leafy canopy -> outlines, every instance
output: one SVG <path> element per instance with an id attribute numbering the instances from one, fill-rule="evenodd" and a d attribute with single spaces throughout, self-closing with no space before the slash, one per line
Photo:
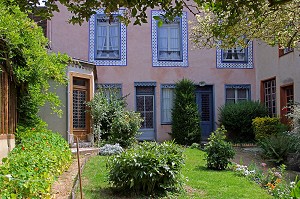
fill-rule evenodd
<path id="1" fill-rule="evenodd" d="M 194 27 L 192 33 L 192 41 L 199 47 L 212 47 L 219 45 L 217 41 L 222 41 L 221 47 L 230 47 L 238 44 L 244 46 L 248 44 L 244 41 L 244 36 L 249 40 L 258 38 L 271 45 L 275 45 L 279 44 L 283 47 L 295 47 L 300 38 L 299 32 L 300 28 L 299 18 L 300 12 L 300 0 L 191 0 L 150 0 L 117 0 L 113 1 L 109 0 L 78 0 L 74 1 L 64 0 L 43 0 L 47 9 L 36 9 L 39 4 L 39 0 L 3 0 L 7 4 L 16 4 L 20 6 L 23 11 L 34 11 L 48 18 L 52 16 L 54 11 L 59 11 L 57 4 L 58 2 L 67 7 L 73 15 L 69 22 L 76 23 L 81 23 L 85 20 L 88 20 L 92 14 L 95 14 L 95 9 L 104 8 L 106 14 L 116 11 L 120 8 L 125 8 L 126 13 L 122 20 L 127 24 L 133 19 L 135 24 L 147 23 L 147 18 L 146 11 L 150 8 L 160 9 L 166 11 L 165 17 L 170 18 L 181 14 L 184 7 L 193 13 L 197 19 L 194 23 Z"/>
<path id="2" fill-rule="evenodd" d="M 56 95 L 48 90 L 50 86 L 48 80 L 51 79 L 61 84 L 66 83 L 66 66 L 69 61 L 69 57 L 66 55 L 52 53 L 48 53 L 47 47 L 48 41 L 44 36 L 41 28 L 28 18 L 26 14 L 20 11 L 19 7 L 15 6 L 7 6 L 1 0 L 0 5 L 0 64 L 7 73 L 11 75 L 19 89 L 18 98 L 19 122 L 20 122 L 27 126 L 34 126 L 39 120 L 37 115 L 39 107 L 43 105 L 47 101 L 49 101 L 53 109 L 60 104 L 60 100 Z M 60 110 L 55 109 L 57 113 Z"/>

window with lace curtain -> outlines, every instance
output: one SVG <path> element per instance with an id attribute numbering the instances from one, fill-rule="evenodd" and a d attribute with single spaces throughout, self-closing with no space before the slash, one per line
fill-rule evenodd
<path id="1" fill-rule="evenodd" d="M 164 124 L 171 124 L 172 120 L 172 113 L 174 97 L 174 92 L 175 84 L 162 84 L 161 87 L 161 123 Z"/>
<path id="2" fill-rule="evenodd" d="M 237 47 L 233 48 L 227 49 L 222 50 L 222 61 L 225 62 L 243 62 L 247 61 L 247 48 Z"/>
<path id="3" fill-rule="evenodd" d="M 159 10 L 154 10 L 151 12 L 152 16 L 151 22 L 152 44 L 152 63 L 154 67 L 188 67 L 188 36 L 187 13 L 184 11 L 180 17 L 176 17 L 172 20 L 164 19 L 164 12 Z M 162 24 L 159 23 L 162 21 Z"/>
<path id="4" fill-rule="evenodd" d="M 98 15 L 96 21 L 96 45 L 95 58 L 98 59 L 120 59 L 120 22 L 116 15 L 111 19 L 105 15 Z"/>
<path id="5" fill-rule="evenodd" d="M 182 60 L 181 34 L 180 21 L 180 20 L 181 19 L 177 18 L 170 22 L 166 22 L 160 27 L 158 27 L 158 60 L 176 60 L 178 61 Z"/>
<path id="6" fill-rule="evenodd" d="M 89 62 L 91 62 L 98 66 L 127 66 L 127 33 L 126 35 L 127 28 L 125 24 L 121 22 L 119 16 L 123 15 L 124 10 L 120 9 L 119 11 L 111 13 L 113 15 L 106 15 L 103 9 L 99 9 L 89 20 Z"/>

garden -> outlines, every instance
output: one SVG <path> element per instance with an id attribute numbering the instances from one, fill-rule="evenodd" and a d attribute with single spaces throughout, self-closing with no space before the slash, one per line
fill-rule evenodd
<path id="1" fill-rule="evenodd" d="M 96 132 L 95 137 L 100 148 L 100 155 L 92 158 L 87 163 L 83 172 L 83 190 L 84 198 L 145 198 L 149 197 L 158 198 L 273 198 L 300 198 L 300 183 L 297 178 L 289 179 L 286 174 L 287 169 L 299 170 L 299 134 L 298 130 L 299 122 L 298 105 L 293 105 L 289 116 L 292 126 L 283 125 L 278 118 L 270 118 L 265 107 L 257 102 L 239 102 L 235 104 L 226 104 L 220 108 L 219 120 L 221 127 L 214 131 L 205 145 L 200 144 L 201 137 L 200 120 L 195 102 L 194 89 L 194 83 L 186 78 L 176 83 L 174 106 L 172 113 L 173 122 L 172 133 L 173 141 L 160 143 L 150 142 L 143 142 L 139 143 L 134 139 L 138 134 L 139 125 L 141 121 L 137 113 L 125 110 L 126 104 L 124 98 L 117 98 L 112 94 L 108 99 L 101 91 L 97 93 L 93 101 L 89 103 L 91 110 Z M 267 162 L 255 162 L 244 166 L 242 158 L 239 163 L 232 163 L 235 153 L 232 143 L 254 143 L 263 159 Z"/>

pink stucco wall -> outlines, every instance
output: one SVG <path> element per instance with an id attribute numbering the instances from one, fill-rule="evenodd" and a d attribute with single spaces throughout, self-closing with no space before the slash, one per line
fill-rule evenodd
<path id="1" fill-rule="evenodd" d="M 207 85 L 213 85 L 214 93 L 214 102 L 215 122 L 217 122 L 218 111 L 218 107 L 224 104 L 225 100 L 225 84 L 251 84 L 251 99 L 257 99 L 255 75 L 255 69 L 256 63 L 254 63 L 254 69 L 216 69 L 216 49 L 202 49 L 192 50 L 193 44 L 189 42 L 188 60 L 189 66 L 184 68 L 180 67 L 152 67 L 151 22 L 149 18 L 149 23 L 138 26 L 129 25 L 127 29 L 127 66 L 97 66 L 98 83 L 122 83 L 122 90 L 123 94 L 130 94 L 127 99 L 128 105 L 130 109 L 134 109 L 134 92 L 135 94 L 134 82 L 155 81 L 157 86 L 155 91 L 156 99 L 156 119 L 157 139 L 161 141 L 169 138 L 168 132 L 170 132 L 170 125 L 160 125 L 160 110 L 160 84 L 173 83 L 183 78 L 188 78 L 196 82 L 205 81 Z M 87 22 L 81 26 L 68 24 L 66 21 L 70 15 L 65 8 L 61 8 L 61 12 L 56 14 L 49 23 L 50 27 L 48 33 L 51 43 L 52 50 L 59 51 L 67 53 L 71 56 L 79 59 L 88 60 L 88 51 L 89 27 Z M 254 42 L 254 57 L 257 46 Z M 190 13 L 188 17 L 192 16 Z"/>

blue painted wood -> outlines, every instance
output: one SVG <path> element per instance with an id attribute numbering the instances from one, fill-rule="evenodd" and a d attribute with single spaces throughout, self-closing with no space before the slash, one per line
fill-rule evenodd
<path id="1" fill-rule="evenodd" d="M 205 86 L 203 87 L 198 87 L 196 91 L 196 102 L 198 106 L 198 110 L 201 117 L 201 124 L 200 122 L 201 128 L 202 140 L 207 140 L 213 130 L 213 103 L 212 86 Z"/>

